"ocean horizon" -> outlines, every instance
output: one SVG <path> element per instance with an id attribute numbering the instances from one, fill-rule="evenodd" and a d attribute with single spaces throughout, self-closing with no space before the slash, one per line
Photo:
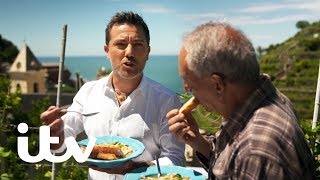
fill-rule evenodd
<path id="1" fill-rule="evenodd" d="M 177 93 L 181 93 L 185 92 L 183 85 L 183 81 L 179 75 L 178 70 L 178 55 L 150 55 L 145 67 L 144 71 L 144 75 L 162 84 L 173 91 Z M 75 79 L 76 75 L 77 71 L 83 79 L 87 81 L 95 80 L 97 72 L 100 68 L 111 69 L 111 65 L 109 60 L 104 56 L 66 56 L 64 60 L 64 67 L 69 69 L 71 74 L 71 78 Z M 38 61 L 45 63 L 50 62 L 59 63 L 60 59 L 61 58 L 52 56 L 50 57 L 38 57 Z"/>

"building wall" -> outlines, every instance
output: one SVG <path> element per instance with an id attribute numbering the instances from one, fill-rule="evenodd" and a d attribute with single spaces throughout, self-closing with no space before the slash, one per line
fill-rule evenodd
<path id="1" fill-rule="evenodd" d="M 46 93 L 47 91 L 46 84 L 46 80 L 47 74 L 45 70 L 41 70 L 39 71 L 19 72 L 9 72 L 10 77 L 11 81 L 11 92 L 16 92 L 17 88 L 17 85 L 20 84 L 21 89 L 21 93 Z M 37 92 L 35 92 L 34 85 L 35 84 L 37 84 Z"/>
<path id="2" fill-rule="evenodd" d="M 27 68 L 26 63 L 22 62 L 25 61 L 26 57 L 26 52 L 24 51 L 20 51 L 20 53 L 18 55 L 16 59 L 11 66 L 9 71 L 12 72 L 26 72 L 27 70 Z"/>
<path id="3" fill-rule="evenodd" d="M 23 93 L 27 93 L 27 81 L 23 80 L 11 80 L 11 84 L 10 91 L 12 93 L 16 92 L 18 90 L 17 87 L 19 83 L 20 86 L 20 92 Z"/>

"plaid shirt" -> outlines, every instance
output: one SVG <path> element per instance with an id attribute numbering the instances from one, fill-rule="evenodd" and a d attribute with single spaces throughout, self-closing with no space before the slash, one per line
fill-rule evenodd
<path id="1" fill-rule="evenodd" d="M 300 127 L 297 117 L 290 101 L 275 88 L 267 76 L 262 75 L 263 84 L 257 89 L 241 107 L 229 117 L 224 119 L 220 129 L 217 133 L 212 141 L 213 150 L 210 156 L 210 161 L 197 152 L 197 156 L 205 168 L 209 169 L 209 177 L 220 179 L 311 179 L 315 179 L 315 172 L 313 156 L 304 137 L 303 131 Z"/>

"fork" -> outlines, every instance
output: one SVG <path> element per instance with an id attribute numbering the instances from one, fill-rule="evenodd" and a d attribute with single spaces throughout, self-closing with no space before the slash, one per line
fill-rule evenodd
<path id="1" fill-rule="evenodd" d="M 91 116 L 99 113 L 99 112 L 85 113 L 83 113 L 73 110 L 62 109 L 61 112 L 72 112 L 80 114 L 83 116 Z"/>
<path id="2" fill-rule="evenodd" d="M 156 163 L 158 174 L 157 173 L 158 178 L 161 177 L 162 174 L 161 173 L 159 162 L 158 157 L 159 156 L 155 156 Z"/>

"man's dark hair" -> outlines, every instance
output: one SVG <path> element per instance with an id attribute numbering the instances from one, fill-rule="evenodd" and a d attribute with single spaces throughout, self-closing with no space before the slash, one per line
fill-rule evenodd
<path id="1" fill-rule="evenodd" d="M 108 44 L 110 40 L 110 31 L 112 27 L 116 24 L 122 24 L 126 23 L 134 25 L 141 25 L 145 33 L 146 39 L 149 46 L 150 41 L 150 37 L 149 30 L 147 25 L 144 21 L 142 17 L 136 13 L 131 12 L 133 11 L 129 11 L 127 12 L 118 12 L 113 16 L 108 24 L 106 29 L 105 32 L 105 36 L 106 44 Z"/>

